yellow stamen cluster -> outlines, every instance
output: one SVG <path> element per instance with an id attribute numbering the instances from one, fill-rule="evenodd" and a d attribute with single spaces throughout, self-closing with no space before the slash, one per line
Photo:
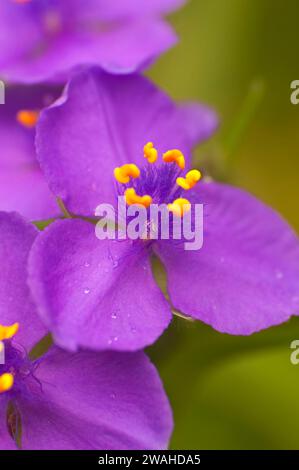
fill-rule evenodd
<path id="1" fill-rule="evenodd" d="M 114 176 L 117 181 L 122 184 L 126 184 L 130 182 L 131 178 L 136 178 L 140 177 L 140 169 L 134 164 L 126 164 L 122 166 L 114 169 Z M 148 195 L 141 196 L 137 194 L 134 188 L 129 188 L 125 190 L 124 196 L 127 205 L 140 205 L 146 208 L 152 204 L 152 197 Z M 192 170 L 187 173 L 185 177 L 178 177 L 176 180 L 177 185 L 186 190 L 192 189 L 201 178 L 201 173 L 197 170 Z M 191 204 L 186 198 L 179 198 L 167 206 L 169 211 L 180 218 L 191 209 Z M 167 163 L 175 163 L 183 171 L 185 167 L 185 159 L 183 153 L 177 149 L 173 149 L 163 153 L 163 161 Z M 158 152 L 154 146 L 153 142 L 148 142 L 143 149 L 145 159 L 151 164 L 155 163 L 158 158 Z"/>
<path id="2" fill-rule="evenodd" d="M 120 183 L 125 184 L 129 182 L 131 178 L 138 178 L 140 175 L 140 171 L 136 164 L 126 164 L 124 166 L 118 167 L 114 169 L 114 176 L 116 180 Z"/>
<path id="3" fill-rule="evenodd" d="M 19 328 L 19 325 L 20 324 L 16 323 L 10 326 L 4 326 L 0 324 L 0 341 L 11 339 L 17 332 Z M 12 388 L 14 382 L 14 378 L 13 374 L 9 373 L 5 373 L 1 375 L 0 376 L 0 393 L 4 393 Z M 2 343 L 0 344 L 1 348 L 1 353 L 3 349 L 3 344 Z"/>
<path id="4" fill-rule="evenodd" d="M 174 215 L 179 217 L 183 217 L 184 214 L 190 211 L 191 207 L 191 205 L 189 201 L 187 199 L 183 198 L 178 198 L 172 203 L 167 206 L 169 211 L 173 213 Z"/>
<path id="5" fill-rule="evenodd" d="M 39 113 L 38 111 L 30 110 L 19 110 L 17 114 L 16 118 L 19 123 L 25 127 L 30 128 L 34 128 L 37 122 L 39 117 Z"/>
<path id="6" fill-rule="evenodd" d="M 10 326 L 4 326 L 0 324 L 0 341 L 11 339 L 17 332 L 19 328 L 19 324 L 17 323 L 14 324 Z"/>
<path id="7" fill-rule="evenodd" d="M 3 393 L 11 389 L 13 385 L 14 381 L 14 376 L 10 373 L 5 373 L 1 375 L 0 376 L 0 393 Z"/>
<path id="8" fill-rule="evenodd" d="M 176 178 L 176 183 L 185 190 L 189 190 L 194 187 L 201 177 L 201 173 L 198 170 L 194 169 L 187 173 L 185 178 L 181 177 Z"/>
<path id="9" fill-rule="evenodd" d="M 138 196 L 136 193 L 134 188 L 129 188 L 124 192 L 126 202 L 129 206 L 134 204 L 144 206 L 145 208 L 149 207 L 152 202 L 152 200 L 151 196 L 147 195 L 143 196 Z"/>
<path id="10" fill-rule="evenodd" d="M 181 151 L 177 149 L 172 149 L 174 150 L 170 150 L 163 154 L 163 161 L 169 163 L 175 162 L 182 170 L 185 168 L 185 160 L 184 156 Z"/>
<path id="11" fill-rule="evenodd" d="M 148 142 L 144 147 L 144 159 L 145 157 L 150 164 L 155 163 L 158 158 L 158 153 L 154 146 L 152 142 Z"/>

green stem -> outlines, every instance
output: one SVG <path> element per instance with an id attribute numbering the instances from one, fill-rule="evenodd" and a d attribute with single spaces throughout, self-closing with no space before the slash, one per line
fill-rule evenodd
<path id="1" fill-rule="evenodd" d="M 265 88 L 264 83 L 261 79 L 252 81 L 240 112 L 235 121 L 230 131 L 224 141 L 224 149 L 226 157 L 226 166 L 230 169 L 235 166 L 238 153 L 237 150 L 248 128 L 252 122 L 264 96 Z"/>
<path id="2" fill-rule="evenodd" d="M 64 217 L 70 219 L 73 217 L 66 207 L 63 201 L 60 197 L 57 197 L 56 200 L 59 207 Z"/>

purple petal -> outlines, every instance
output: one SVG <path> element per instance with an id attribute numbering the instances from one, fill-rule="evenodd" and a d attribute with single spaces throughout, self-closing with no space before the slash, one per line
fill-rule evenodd
<path id="1" fill-rule="evenodd" d="M 36 160 L 34 142 L 35 131 L 21 125 L 17 119 L 17 113 L 22 110 L 30 110 L 37 111 L 52 102 L 59 92 L 56 88 L 50 87 L 20 87 L 16 88 L 8 88 L 6 95 L 6 104 L 0 106 L 0 134 L 1 150 L 0 173 L 0 209 L 8 211 L 15 210 L 31 220 L 47 219 L 55 215 L 59 212 L 53 196 L 50 192 Z"/>
<path id="2" fill-rule="evenodd" d="M 200 251 L 184 251 L 183 247 L 173 246 L 168 243 L 161 243 L 158 249 L 159 254 L 167 269 L 169 293 L 174 306 L 186 314 L 201 320 L 211 325 L 217 330 L 231 334 L 246 335 L 283 322 L 289 319 L 291 315 L 298 314 L 299 306 L 299 245 L 297 237 L 285 221 L 274 211 L 250 195 L 238 189 L 223 185 L 211 183 L 199 185 L 193 201 L 204 203 L 204 245 Z"/>
<path id="3" fill-rule="evenodd" d="M 219 124 L 219 119 L 217 114 L 214 110 L 207 106 L 201 104 L 195 103 L 190 102 L 181 104 L 181 117 L 183 122 L 185 123 L 186 131 L 189 135 L 190 142 L 194 146 L 210 138 L 214 133 L 216 131 Z"/>
<path id="4" fill-rule="evenodd" d="M 167 447 L 172 429 L 171 409 L 156 370 L 143 353 L 117 353 L 109 352 L 103 353 L 81 352 L 73 355 L 54 348 L 36 371 L 36 376 L 42 385 L 42 395 L 31 401 L 21 398 L 19 404 L 22 420 L 22 448 L 40 450 L 49 449 L 86 449 L 109 450 L 144 449 L 163 449 Z"/>
<path id="5" fill-rule="evenodd" d="M 26 54 L 22 60 L 18 57 L 7 64 L 2 73 L 4 77 L 18 83 L 29 83 L 44 82 L 50 79 L 64 81 L 70 73 L 80 66 L 98 64 L 104 69 L 115 74 L 126 74 L 147 67 L 155 58 L 175 44 L 177 39 L 171 27 L 164 20 L 154 19 L 144 19 L 137 21 L 124 23 L 115 27 L 108 28 L 104 33 L 100 34 L 90 31 L 67 31 L 52 39 L 42 54 L 33 55 L 30 59 Z"/>
<path id="6" fill-rule="evenodd" d="M 39 313 L 54 336 L 56 343 L 68 349 L 74 350 L 80 346 L 97 349 L 136 350 L 153 343 L 168 325 L 171 319 L 170 307 L 153 279 L 147 251 L 143 247 L 132 245 L 130 241 L 98 240 L 95 235 L 95 228 L 92 224 L 79 220 L 65 220 L 53 224 L 39 236 L 32 250 L 29 263 L 30 285 L 33 296 L 39 308 Z"/>
<path id="7" fill-rule="evenodd" d="M 12 57 L 21 56 L 30 50 L 34 50 L 37 43 L 41 41 L 42 35 L 41 26 L 38 22 L 36 16 L 32 10 L 32 5 L 21 5 L 14 1 L 8 0 L 1 0 L 0 5 L 0 45 L 1 55 L 0 64 L 1 76 L 3 79 L 3 69 Z"/>
<path id="8" fill-rule="evenodd" d="M 0 450 L 17 450 L 17 447 L 14 441 L 10 435 L 7 428 L 7 419 L 6 415 L 7 407 L 7 402 L 5 398 L 4 397 L 0 397 Z"/>
<path id="9" fill-rule="evenodd" d="M 27 273 L 26 269 L 28 256 L 30 250 L 33 242 L 38 232 L 33 225 L 26 222 L 22 217 L 15 213 L 10 213 L 0 212 L 0 263 L 1 267 L 0 286 L 0 324 L 7 326 L 17 322 L 19 323 L 19 330 L 15 338 L 17 342 L 21 344 L 29 350 L 32 346 L 44 336 L 46 332 L 40 321 L 36 313 L 35 308 L 31 300 L 29 290 L 27 286 Z"/>
<path id="10" fill-rule="evenodd" d="M 144 165 L 143 155 L 143 147 L 150 139 L 154 142 L 160 153 L 175 147 L 180 148 L 189 160 L 195 133 L 193 122 L 191 131 L 187 130 L 186 122 L 182 120 L 181 109 L 176 107 L 167 96 L 156 88 L 146 79 L 137 75 L 122 77 L 112 76 L 94 69 L 78 74 L 71 82 L 64 100 L 43 112 L 37 127 L 37 154 L 46 178 L 54 194 L 62 198 L 71 212 L 88 215 L 94 214 L 95 209 L 100 202 L 114 203 L 116 198 L 115 184 L 113 173 L 115 167 L 128 162 Z M 202 121 L 197 121 L 199 128 Z"/>
<path id="11" fill-rule="evenodd" d="M 110 0 L 67 0 L 66 3 L 72 4 L 82 17 L 94 18 L 96 14 L 99 18 L 107 20 L 118 20 L 126 18 L 142 17 L 160 14 L 166 14 L 177 9 L 185 4 L 187 0 L 114 0 L 113 2 Z"/>
<path id="12" fill-rule="evenodd" d="M 24 83 L 44 82 L 52 78 L 67 77 L 72 70 L 83 65 L 98 65 L 115 73 L 125 73 L 138 70 L 146 66 L 176 42 L 176 36 L 170 25 L 158 17 L 176 8 L 184 2 L 179 0 L 155 1 L 141 3 L 130 0 L 108 2 L 104 0 L 72 1 L 68 0 L 52 1 L 42 4 L 37 0 L 31 0 L 28 4 L 16 5 L 10 0 L 2 0 L 0 11 L 0 39 L 2 54 L 0 62 L 1 76 L 10 81 Z M 17 24 L 18 30 L 17 40 L 14 32 Z"/>

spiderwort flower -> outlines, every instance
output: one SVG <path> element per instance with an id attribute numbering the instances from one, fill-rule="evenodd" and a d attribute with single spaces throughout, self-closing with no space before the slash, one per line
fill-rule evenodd
<path id="1" fill-rule="evenodd" d="M 0 258 L 2 271 L 0 281 L 0 340 L 5 344 L 5 363 L 0 366 L 0 449 L 16 449 L 17 445 L 24 449 L 156 449 L 166 448 L 171 433 L 172 421 L 170 408 L 157 373 L 143 353 L 119 353 L 115 352 L 97 353 L 80 351 L 74 354 L 69 353 L 52 346 L 44 356 L 32 361 L 28 353 L 35 343 L 44 336 L 45 330 L 35 311 L 26 282 L 26 266 L 28 253 L 38 231 L 17 214 L 0 212 Z"/>
<path id="2" fill-rule="evenodd" d="M 37 86 L 38 87 L 7 87 L 5 104 L 0 106 L 0 142 L 1 148 L 0 171 L 0 210 L 15 210 L 31 220 L 47 219 L 58 214 L 54 197 L 49 190 L 41 172 L 36 158 L 34 145 L 35 127 L 40 110 L 51 103 L 59 96 L 61 89 L 56 87 Z"/>
<path id="3" fill-rule="evenodd" d="M 200 181 L 200 174 L 190 168 L 190 151 L 193 144 L 210 134 L 215 128 L 215 117 L 211 111 L 195 106 L 177 107 L 163 94 L 141 76 L 113 77 L 91 69 L 79 75 L 71 81 L 64 99 L 42 113 L 37 130 L 37 151 L 42 170 L 53 192 L 64 200 L 70 211 L 78 215 L 92 215 L 98 204 L 114 202 L 121 189 L 129 204 L 147 196 L 145 203 L 164 202 L 179 213 L 184 204 L 176 200 L 185 199 L 191 204 L 204 203 L 204 242 L 201 251 L 185 251 L 183 244 L 173 240 L 139 241 L 97 240 L 93 225 L 83 220 L 67 220 L 55 222 L 39 235 L 32 249 L 29 262 L 30 286 L 41 316 L 59 344 L 74 350 L 81 345 L 101 349 L 133 350 L 154 342 L 171 320 L 171 309 L 154 281 L 150 265 L 150 254 L 155 253 L 163 261 L 167 272 L 169 298 L 174 307 L 185 314 L 208 323 L 221 332 L 246 335 L 282 322 L 299 311 L 299 247 L 297 237 L 286 223 L 272 210 L 245 192 L 225 185 Z"/>
<path id="4" fill-rule="evenodd" d="M 146 79 L 138 75 L 119 77 L 109 75 L 95 68 L 78 74 L 67 88 L 65 96 L 47 113 L 41 115 L 42 121 L 38 131 L 37 146 L 41 166 L 53 192 L 65 202 L 69 210 L 80 215 L 91 216 L 100 202 L 116 203 L 117 190 L 113 170 L 128 161 L 137 163 L 145 161 L 141 149 L 150 136 L 159 148 L 166 151 L 172 144 L 182 149 L 187 159 L 195 143 L 207 137 L 215 128 L 217 122 L 214 113 L 205 107 L 195 105 L 175 106 L 169 98 L 157 89 Z M 33 251 L 30 266 L 30 283 L 44 320 L 58 343 L 75 350 L 78 344 L 101 349 L 112 348 L 135 350 L 153 342 L 171 321 L 170 307 L 152 277 L 147 250 L 137 250 L 140 256 L 134 257 L 135 247 L 128 242 L 117 243 L 107 240 L 101 243 L 95 237 L 94 226 L 80 220 L 52 224 Z M 157 183 L 164 185 L 166 193 L 168 181 L 157 174 Z M 47 293 L 44 283 L 47 277 Z M 173 170 L 168 177 L 175 176 Z"/>
<path id="5" fill-rule="evenodd" d="M 24 83 L 43 82 L 53 78 L 63 78 L 76 67 L 86 64 L 98 64 L 112 73 L 123 73 L 145 67 L 159 55 L 176 43 L 176 36 L 171 27 L 161 17 L 183 4 L 185 0 L 32 0 L 0 0 L 0 47 L 1 51 L 0 76 L 6 80 Z"/>

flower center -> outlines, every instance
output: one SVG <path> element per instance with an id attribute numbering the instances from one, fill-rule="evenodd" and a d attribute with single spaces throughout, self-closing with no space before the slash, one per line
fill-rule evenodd
<path id="1" fill-rule="evenodd" d="M 19 329 L 19 325 L 20 324 L 16 323 L 10 326 L 6 326 L 0 325 L 0 353 L 3 364 L 0 365 L 0 394 L 11 390 L 13 386 L 15 381 L 15 377 L 16 373 L 20 371 L 24 365 L 24 358 L 22 352 L 20 351 L 12 345 L 10 340 L 15 336 Z"/>
<path id="2" fill-rule="evenodd" d="M 191 170 L 183 177 L 183 171 L 185 168 L 185 159 L 183 153 L 177 149 L 170 150 L 163 154 L 161 163 L 157 163 L 158 157 L 158 152 L 153 143 L 149 141 L 144 147 L 144 157 L 147 161 L 147 165 L 140 170 L 135 164 L 126 164 L 120 167 L 114 168 L 114 177 L 120 185 L 120 193 L 123 194 L 127 205 L 140 205 L 147 208 L 152 204 L 167 204 L 167 209 L 176 216 L 181 217 L 190 210 L 191 205 L 188 199 L 182 197 L 183 191 L 187 191 L 194 187 L 201 178 L 201 173 L 197 170 Z"/>

